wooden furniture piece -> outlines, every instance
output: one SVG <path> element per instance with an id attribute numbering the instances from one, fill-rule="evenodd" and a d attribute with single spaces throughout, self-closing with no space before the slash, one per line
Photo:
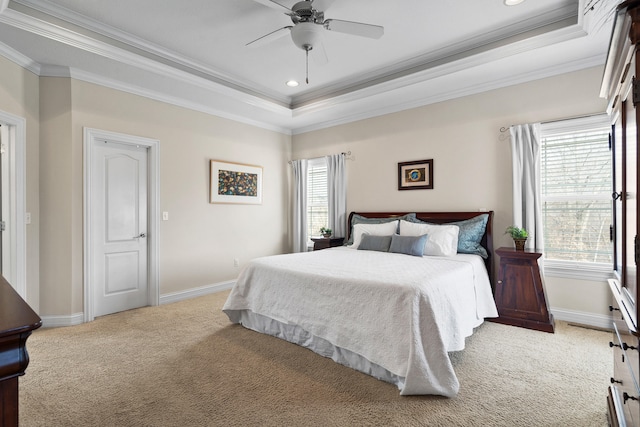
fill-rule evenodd
<path id="1" fill-rule="evenodd" d="M 513 248 L 501 247 L 495 251 L 500 258 L 498 278 L 495 290 L 495 300 L 499 315 L 498 319 L 491 319 L 496 322 L 516 326 L 552 333 L 554 332 L 554 319 L 549 310 L 545 295 L 543 276 L 540 274 L 538 260 L 542 254 L 538 252 L 525 249 L 521 251 Z"/>
<path id="2" fill-rule="evenodd" d="M 638 238 L 640 202 L 638 195 L 638 163 L 640 151 L 640 140 L 637 127 L 640 117 L 640 111 L 636 107 L 640 101 L 640 85 L 637 80 L 640 69 L 640 60 L 637 53 L 640 46 L 640 0 L 628 0 L 619 4 L 615 12 L 614 24 L 601 87 L 601 96 L 608 99 L 608 112 L 612 119 L 613 126 L 610 138 L 613 160 L 613 220 L 612 231 L 614 255 L 614 279 L 608 280 L 612 298 L 613 338 L 609 345 L 613 348 L 614 367 L 608 394 L 608 412 L 610 425 L 640 426 L 639 386 L 640 375 L 638 318 L 640 314 L 637 268 L 640 246 Z"/>
<path id="3" fill-rule="evenodd" d="M 319 238 L 310 238 L 314 243 L 314 250 L 320 250 L 332 247 L 342 246 L 344 241 L 343 237 L 338 238 L 334 237 L 326 238 L 323 237 Z"/>
<path id="4" fill-rule="evenodd" d="M 29 361 L 26 345 L 26 341 L 32 331 L 41 326 L 41 319 L 26 303 L 3 277 L 0 277 L 0 427 L 17 426 L 19 421 L 18 400 L 18 377 L 24 374 Z"/>

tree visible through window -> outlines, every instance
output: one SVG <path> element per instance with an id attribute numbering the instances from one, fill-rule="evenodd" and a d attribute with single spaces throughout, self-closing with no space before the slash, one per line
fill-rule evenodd
<path id="1" fill-rule="evenodd" d="M 320 228 L 324 227 L 328 227 L 328 201 L 327 168 L 325 158 L 320 159 L 309 160 L 307 179 L 307 238 L 320 235 Z"/>
<path id="2" fill-rule="evenodd" d="M 605 121 L 591 126 L 579 125 L 573 130 L 567 129 L 571 124 L 565 124 L 563 129 L 542 126 L 541 169 L 541 186 L 543 206 L 544 236 L 544 253 L 546 259 L 596 263 L 612 263 L 612 244 L 610 240 L 610 225 L 612 221 L 612 176 L 611 153 L 609 147 L 609 134 L 610 130 Z"/>

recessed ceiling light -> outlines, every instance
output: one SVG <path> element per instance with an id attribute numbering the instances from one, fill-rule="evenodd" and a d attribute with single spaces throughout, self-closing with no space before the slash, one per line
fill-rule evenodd
<path id="1" fill-rule="evenodd" d="M 296 81 L 294 80 L 290 80 L 286 82 L 286 85 L 290 87 L 296 87 L 300 84 Z"/>
<path id="2" fill-rule="evenodd" d="M 525 0 L 504 0 L 504 4 L 508 6 L 518 5 L 519 4 L 523 2 Z"/>

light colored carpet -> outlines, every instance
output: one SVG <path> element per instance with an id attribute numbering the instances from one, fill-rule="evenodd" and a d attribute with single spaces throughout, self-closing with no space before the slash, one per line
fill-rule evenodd
<path id="1" fill-rule="evenodd" d="M 401 397 L 396 387 L 346 368 L 301 347 L 230 324 L 221 308 L 227 296 L 226 292 L 163 306 L 144 308 L 102 317 L 93 322 L 73 327 L 38 330 L 26 342 L 32 360 L 25 376 L 20 379 L 20 423 L 24 426 L 396 426 L 606 426 L 606 390 L 612 370 L 612 355 L 608 345 L 610 333 L 580 328 L 558 321 L 556 334 L 551 334 L 486 322 L 467 341 L 467 349 L 451 355 L 461 386 L 460 395 L 451 399 L 435 396 Z"/>

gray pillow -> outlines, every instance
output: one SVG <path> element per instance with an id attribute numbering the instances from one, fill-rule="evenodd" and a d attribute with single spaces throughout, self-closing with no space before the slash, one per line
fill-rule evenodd
<path id="1" fill-rule="evenodd" d="M 425 245 L 427 241 L 428 235 L 425 234 L 420 236 L 407 236 L 393 235 L 391 239 L 391 244 L 388 252 L 399 253 L 422 257 L 424 252 Z"/>
<path id="2" fill-rule="evenodd" d="M 416 213 L 409 213 L 398 217 L 388 218 L 369 218 L 356 214 L 352 216 L 350 227 L 351 227 L 351 232 L 348 240 L 343 245 L 349 245 L 353 244 L 353 227 L 357 224 L 361 223 L 368 224 L 378 224 L 385 223 L 398 220 L 405 220 L 407 221 L 416 220 Z"/>
<path id="3" fill-rule="evenodd" d="M 360 250 L 367 250 L 384 252 L 388 252 L 392 240 L 392 236 L 378 236 L 366 234 L 363 234 L 361 242 L 357 249 Z"/>

